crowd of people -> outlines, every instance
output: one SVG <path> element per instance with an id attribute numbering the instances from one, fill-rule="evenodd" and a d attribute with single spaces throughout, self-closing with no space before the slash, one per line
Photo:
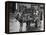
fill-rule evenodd
<path id="1" fill-rule="evenodd" d="M 40 24 L 42 23 L 40 22 L 40 17 L 41 15 L 40 15 L 42 12 L 39 11 L 39 10 L 35 10 L 35 8 L 34 7 L 27 8 L 26 6 L 23 5 L 20 5 L 18 6 L 18 9 L 16 9 L 16 11 L 14 11 L 14 13 L 11 13 L 12 15 L 9 16 L 13 16 L 10 19 L 12 18 L 12 21 L 11 22 L 14 22 L 12 24 L 14 24 L 13 26 L 14 26 L 13 28 L 16 26 L 16 28 L 19 32 L 23 32 L 23 31 L 39 31 L 40 29 L 39 28 L 40 28 Z M 18 21 L 19 23 L 15 23 L 16 20 Z M 13 18 L 15 21 L 13 21 Z M 16 24 L 18 24 L 18 26 Z M 15 19 L 17 19 L 15 20 Z M 16 30 L 14 29 L 14 30 Z M 38 9 L 38 8 L 37 9 Z M 15 26 L 14 25 L 15 25 Z"/>

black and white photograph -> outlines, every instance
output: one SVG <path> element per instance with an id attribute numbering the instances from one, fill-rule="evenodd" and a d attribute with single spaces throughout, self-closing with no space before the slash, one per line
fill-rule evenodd
<path id="1" fill-rule="evenodd" d="M 6 21 L 5 26 L 5 27 L 7 31 L 7 32 L 14 33 L 21 32 L 19 33 L 24 32 L 44 32 L 45 30 L 45 4 L 43 3 L 39 3 L 27 2 L 16 2 L 12 1 L 14 2 L 6 2 L 5 7 L 5 11 L 6 9 L 5 13 L 6 17 L 5 16 L 6 20 L 5 23 Z"/>

